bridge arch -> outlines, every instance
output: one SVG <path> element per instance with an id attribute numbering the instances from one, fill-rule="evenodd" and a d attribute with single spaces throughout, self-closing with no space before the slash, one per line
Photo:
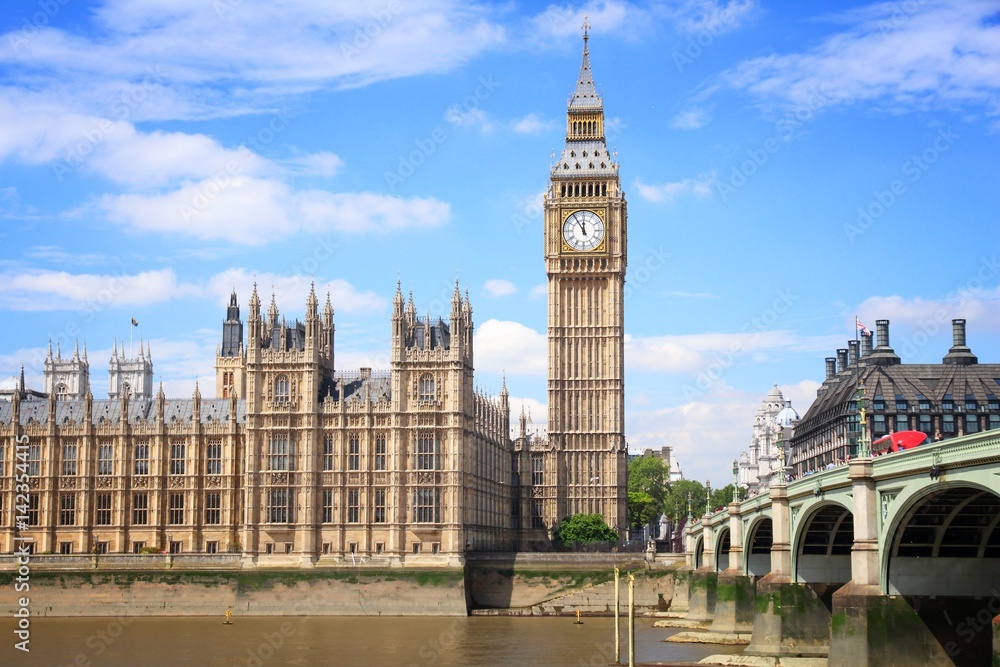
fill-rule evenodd
<path id="1" fill-rule="evenodd" d="M 715 568 L 716 572 L 722 572 L 726 570 L 730 567 L 730 560 L 729 553 L 731 546 L 731 536 L 729 527 L 723 527 L 716 530 L 715 563 Z"/>
<path id="2" fill-rule="evenodd" d="M 696 538 L 693 550 L 694 564 L 694 569 L 699 569 L 703 566 L 704 554 L 704 538 L 703 534 L 699 534 Z"/>
<path id="3" fill-rule="evenodd" d="M 771 559 L 770 554 L 773 543 L 773 524 L 771 518 L 766 515 L 759 515 L 752 520 L 747 527 L 744 543 L 744 571 L 748 576 L 760 578 L 768 574 L 771 570 Z"/>
<path id="4" fill-rule="evenodd" d="M 993 617 L 1000 613 L 1000 493 L 980 476 L 953 474 L 949 480 L 928 486 L 926 478 L 914 480 L 898 493 L 889 505 L 882 504 L 884 527 L 879 537 L 882 592 L 903 597 L 956 666 L 988 664 L 992 647 L 991 626 Z M 883 503 L 890 493 L 882 493 Z"/>
<path id="5" fill-rule="evenodd" d="M 879 539 L 881 579 L 884 593 L 898 595 L 935 595 L 979 597 L 993 589 L 1000 591 L 1000 493 L 980 480 L 959 477 L 931 486 L 912 484 L 902 490 L 891 503 L 891 509 L 883 509 L 884 526 Z"/>
<path id="6" fill-rule="evenodd" d="M 797 520 L 793 518 L 792 553 L 792 567 L 793 579 L 802 583 L 846 583 L 852 579 L 851 566 L 851 549 L 853 545 L 853 510 L 841 502 L 817 496 L 796 507 Z"/>

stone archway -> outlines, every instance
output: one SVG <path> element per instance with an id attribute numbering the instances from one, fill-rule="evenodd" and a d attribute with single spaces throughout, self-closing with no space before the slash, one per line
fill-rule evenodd
<path id="1" fill-rule="evenodd" d="M 768 574 L 771 570 L 771 549 L 773 542 L 773 523 L 769 517 L 765 517 L 753 523 L 748 533 L 748 538 L 745 543 L 745 564 L 744 571 L 748 576 L 759 578 Z"/>
<path id="2" fill-rule="evenodd" d="M 921 652 L 943 654 L 957 667 L 990 664 L 992 649 L 992 620 L 1000 611 L 1000 493 L 977 484 L 956 481 L 926 489 L 903 501 L 883 539 L 882 567 L 884 588 L 891 598 L 903 598 L 925 627 L 910 631 L 911 643 L 927 646 Z"/>
<path id="3" fill-rule="evenodd" d="M 731 546 L 731 537 L 729 528 L 723 528 L 718 531 L 718 535 L 716 540 L 715 557 L 715 568 L 716 572 L 722 572 L 728 569 L 730 565 L 729 560 L 729 554 Z"/>

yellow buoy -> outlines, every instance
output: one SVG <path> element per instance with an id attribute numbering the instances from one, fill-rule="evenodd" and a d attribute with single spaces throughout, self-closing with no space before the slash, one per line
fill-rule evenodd
<path id="1" fill-rule="evenodd" d="M 232 612 L 231 609 L 227 609 L 225 613 L 226 619 L 224 623 L 225 624 L 229 625 L 233 624 L 232 619 L 231 621 L 232 616 Z"/>
<path id="2" fill-rule="evenodd" d="M 580 610 L 576 611 L 577 620 L 573 623 L 576 624 L 583 624 L 583 622 L 580 617 Z"/>

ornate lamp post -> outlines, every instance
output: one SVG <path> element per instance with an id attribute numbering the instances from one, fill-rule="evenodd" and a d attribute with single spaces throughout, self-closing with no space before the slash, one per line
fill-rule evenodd
<path id="1" fill-rule="evenodd" d="M 780 484 L 786 484 L 787 480 L 785 468 L 785 456 L 783 442 L 783 428 L 777 428 L 777 459 L 778 467 L 776 473 L 776 482 Z"/>
<path id="2" fill-rule="evenodd" d="M 706 480 L 706 515 L 711 515 L 712 511 L 711 504 L 711 491 L 710 480 Z"/>
<path id="3" fill-rule="evenodd" d="M 687 515 L 689 525 L 693 518 L 692 503 L 692 493 L 690 490 L 687 494 Z"/>
<path id="4" fill-rule="evenodd" d="M 859 411 L 859 434 L 857 454 L 861 458 L 871 458 L 871 453 L 870 443 L 867 432 L 866 410 L 865 403 L 865 387 L 863 382 L 860 382 L 857 394 L 857 403 Z"/>
<path id="5" fill-rule="evenodd" d="M 733 502 L 739 502 L 739 463 L 737 459 L 734 459 L 733 464 L 734 485 L 733 494 Z"/>

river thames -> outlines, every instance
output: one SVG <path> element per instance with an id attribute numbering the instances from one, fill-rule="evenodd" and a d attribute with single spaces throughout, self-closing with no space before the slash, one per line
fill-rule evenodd
<path id="1" fill-rule="evenodd" d="M 429 617 L 233 617 L 233 625 L 225 625 L 221 617 L 98 618 L 34 618 L 31 623 L 30 654 L 15 649 L 14 625 L 6 618 L 0 624 L 4 644 L 0 649 L 0 665 L 11 667 L 18 665 L 45 667 L 89 667 L 112 666 L 147 667 L 262 667 L 266 665 L 360 667 L 467 667 L 501 665 L 525 667 L 575 667 L 608 665 L 614 662 L 613 619 L 585 617 L 579 626 L 573 618 Z M 636 619 L 637 662 L 693 662 L 712 654 L 739 653 L 738 647 L 665 643 L 661 640 L 677 631 L 652 627 L 652 619 Z M 627 663 L 626 624 L 622 618 L 622 660 Z"/>

